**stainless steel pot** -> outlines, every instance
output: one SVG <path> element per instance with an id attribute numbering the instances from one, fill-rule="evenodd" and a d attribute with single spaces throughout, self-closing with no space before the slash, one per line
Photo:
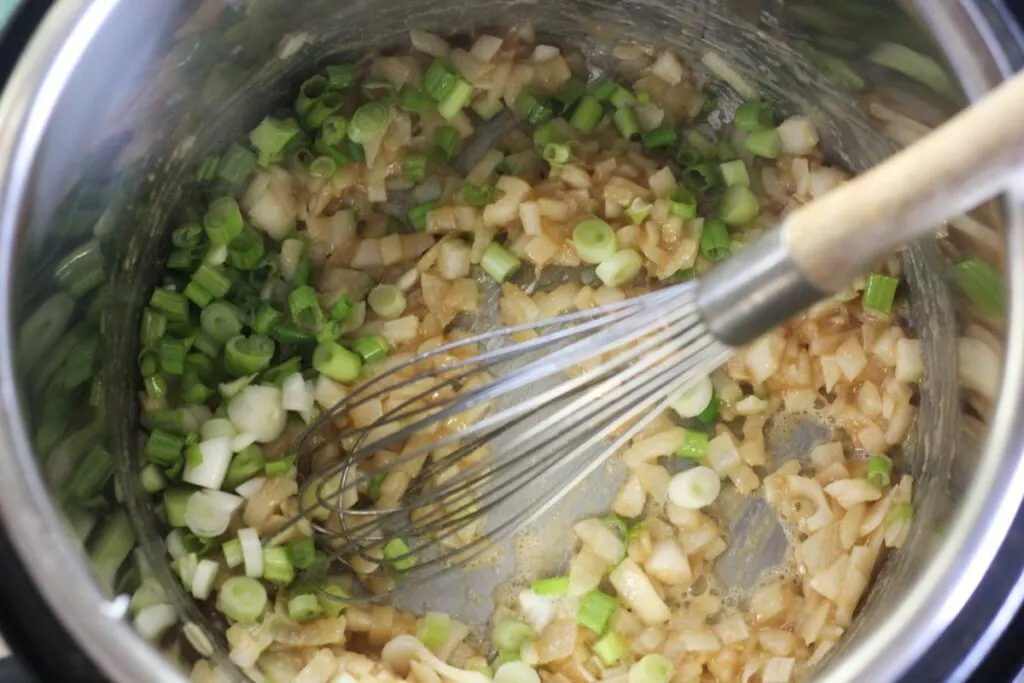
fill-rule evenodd
<path id="1" fill-rule="evenodd" d="M 95 440 L 117 452 L 120 482 L 127 482 L 136 468 L 134 369 L 136 320 L 148 288 L 157 280 L 165 230 L 172 224 L 180 187 L 196 162 L 259 118 L 316 61 L 330 54 L 397 44 L 410 27 L 446 33 L 455 28 L 534 21 L 542 32 L 587 46 L 598 59 L 617 38 L 670 44 L 696 64 L 709 50 L 718 53 L 770 98 L 817 117 L 832 155 L 854 169 L 865 168 L 895 148 L 877 116 L 877 105 L 936 123 L 964 102 L 985 92 L 1022 64 L 1021 41 L 998 0 L 910 0 L 906 2 L 733 0 L 561 0 L 557 2 L 429 0 L 268 0 L 226 4 L 221 0 L 58 0 L 42 22 L 8 83 L 0 107 L 0 451 L 0 514 L 16 555 L 57 619 L 107 677 L 117 681 L 180 681 L 180 671 L 130 629 L 111 566 L 91 571 L 89 555 L 105 525 L 131 520 L 154 570 L 176 585 L 163 563 L 153 515 L 135 487 L 122 483 L 120 499 L 97 511 L 61 509 L 59 487 Z M 945 245 L 920 244 L 903 259 L 912 288 L 913 322 L 926 347 L 927 375 L 916 436 L 905 456 L 918 481 L 916 526 L 907 548 L 888 559 L 844 645 L 818 675 L 824 681 L 962 680 L 1024 598 L 1023 559 L 999 553 L 1024 498 L 1024 421 L 1016 419 L 1024 405 L 1024 269 L 1008 270 L 1008 316 L 981 320 L 1005 350 L 1000 397 L 992 406 L 958 392 L 954 336 L 971 319 L 949 284 L 947 255 L 979 251 L 992 261 L 1024 250 L 1023 188 L 981 214 L 990 227 L 971 238 L 954 229 Z M 84 334 L 79 320 L 90 321 L 102 382 L 92 394 L 102 409 L 79 402 L 65 406 L 45 382 Z M 868 44 L 893 40 L 944 57 L 951 70 L 928 87 L 858 58 Z M 62 285 L 77 297 L 73 315 L 56 303 L 31 319 Z M 79 247 L 97 238 L 102 246 L 102 272 L 95 279 L 85 266 L 94 254 Z M 177 595 L 185 619 L 204 623 L 197 607 Z"/>

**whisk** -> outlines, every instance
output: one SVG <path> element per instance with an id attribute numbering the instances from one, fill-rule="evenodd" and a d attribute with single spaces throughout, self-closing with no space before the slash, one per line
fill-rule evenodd
<path id="1" fill-rule="evenodd" d="M 853 280 L 891 252 L 1004 189 L 1024 159 L 1024 76 L 1017 75 L 971 108 L 874 169 L 800 209 L 701 280 L 672 286 L 615 304 L 460 340 L 391 367 L 358 387 L 308 429 L 295 444 L 303 479 L 301 518 L 313 518 L 320 547 L 363 575 L 385 561 L 399 580 L 371 587 L 382 600 L 390 589 L 420 583 L 472 560 L 498 541 L 537 520 L 695 382 L 726 361 L 731 352 Z M 371 407 L 380 410 L 381 401 L 387 408 L 370 424 L 329 433 L 336 416 Z M 341 444 L 345 455 L 325 468 L 314 468 L 316 446 L 327 441 Z M 377 505 L 369 509 L 353 505 L 366 490 L 376 490 Z"/>

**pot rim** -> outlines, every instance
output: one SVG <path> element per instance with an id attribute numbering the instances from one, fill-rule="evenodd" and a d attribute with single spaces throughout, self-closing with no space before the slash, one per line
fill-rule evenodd
<path id="1" fill-rule="evenodd" d="M 0 106 L 0 214 L 0 450 L 10 455 L 0 459 L 0 519 L 26 568 L 51 609 L 94 662 L 114 680 L 180 683 L 187 678 L 137 633 L 126 619 L 127 600 L 109 599 L 97 585 L 81 550 L 73 543 L 41 477 L 28 436 L 14 378 L 13 283 L 20 223 L 30 198 L 36 156 L 64 86 L 102 25 L 112 18 L 123 0 L 58 0 L 46 16 L 7 83 Z M 947 629 L 979 585 L 1009 530 L 1024 498 L 1024 465 L 1019 444 L 1024 443 L 1024 420 L 1014 420 L 1024 412 L 1024 269 L 1007 269 L 1011 292 L 1009 303 L 1004 377 L 997 406 L 977 472 L 939 550 L 897 609 L 846 649 L 830 665 L 821 679 L 838 683 L 864 680 L 884 683 L 897 680 Z M 980 5 L 1002 6 L 1002 0 L 963 0 L 959 3 L 912 0 L 912 4 L 944 51 L 969 99 L 974 100 L 1013 72 L 1004 41 L 996 36 Z M 1024 252 L 1024 182 L 1005 197 L 1007 254 Z M 138 4 L 168 0 L 130 0 Z"/>

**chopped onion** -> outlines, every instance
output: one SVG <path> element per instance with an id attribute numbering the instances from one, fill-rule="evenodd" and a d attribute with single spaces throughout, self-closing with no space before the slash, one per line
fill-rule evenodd
<path id="1" fill-rule="evenodd" d="M 277 438 L 284 430 L 286 423 L 286 413 L 282 403 L 281 390 L 274 386 L 250 385 L 228 403 L 227 411 L 229 419 L 233 422 L 240 432 L 254 434 L 258 442 L 267 443 Z"/>
<path id="2" fill-rule="evenodd" d="M 306 382 L 301 373 L 296 372 L 286 378 L 282 383 L 281 391 L 283 409 L 304 414 L 312 410 L 314 403 L 314 393 L 312 387 Z"/>
<path id="3" fill-rule="evenodd" d="M 177 622 L 177 612 L 173 607 L 167 604 L 157 604 L 145 608 L 139 611 L 133 621 L 134 628 L 147 640 L 153 642 L 157 640 L 172 626 Z"/>
<path id="4" fill-rule="evenodd" d="M 493 679 L 493 683 L 540 683 L 541 679 L 534 668 L 523 662 L 507 662 L 498 668 Z"/>
<path id="5" fill-rule="evenodd" d="M 412 30 L 410 33 L 410 39 L 414 49 L 436 57 L 447 57 L 450 52 L 450 47 L 447 41 L 435 34 L 420 30 Z"/>
<path id="6" fill-rule="evenodd" d="M 676 86 L 682 81 L 684 74 L 684 69 L 678 58 L 674 54 L 665 49 L 657 58 L 650 68 L 652 74 L 656 76 L 663 81 L 672 86 Z"/>
<path id="7" fill-rule="evenodd" d="M 261 578 L 264 572 L 262 544 L 255 529 L 251 528 L 239 529 L 238 538 L 241 546 L 243 557 L 243 564 L 246 576 L 253 578 Z"/>
<path id="8" fill-rule="evenodd" d="M 282 242 L 279 260 L 281 273 L 287 282 L 291 282 L 294 278 L 297 269 L 305 249 L 305 245 L 302 240 L 295 238 L 289 238 Z"/>
<path id="9" fill-rule="evenodd" d="M 244 501 L 241 497 L 223 492 L 210 490 L 201 490 L 194 493 L 189 497 L 186 508 L 185 517 L 186 524 L 190 531 L 201 537 L 210 538 L 219 536 L 226 531 L 235 512 Z"/>
<path id="10" fill-rule="evenodd" d="M 530 590 L 523 590 L 518 597 L 521 613 L 535 633 L 539 633 L 552 621 L 555 611 L 554 598 L 547 596 L 541 596 Z"/>
<path id="11" fill-rule="evenodd" d="M 201 457 L 198 463 L 187 457 L 182 478 L 185 482 L 210 489 L 219 489 L 226 475 L 233 453 L 231 447 L 231 437 L 223 436 L 202 441 L 197 447 Z"/>
<path id="12" fill-rule="evenodd" d="M 668 489 L 668 498 L 674 504 L 685 509 L 698 509 L 708 506 L 716 500 L 721 490 L 721 483 L 718 474 L 712 469 L 702 466 L 697 466 L 673 476 Z"/>
<path id="13" fill-rule="evenodd" d="M 246 499 L 250 498 L 261 490 L 266 480 L 266 477 L 254 477 L 235 488 L 236 493 Z"/>
<path id="14" fill-rule="evenodd" d="M 609 574 L 609 580 L 615 588 L 620 599 L 647 625 L 656 625 L 665 623 L 671 618 L 671 612 L 646 575 L 632 559 L 626 558 Z"/>
<path id="15" fill-rule="evenodd" d="M 705 376 L 698 380 L 669 405 L 681 418 L 691 418 L 696 417 L 702 413 L 712 401 L 714 392 L 713 386 L 710 376 Z"/>
<path id="16" fill-rule="evenodd" d="M 283 240 L 294 228 L 297 220 L 298 210 L 296 199 L 290 184 L 291 176 L 282 169 L 273 169 L 258 174 L 250 184 L 241 202 L 242 206 L 247 212 L 252 225 L 265 232 L 277 241 Z"/>
<path id="17" fill-rule="evenodd" d="M 503 43 L 502 39 L 497 37 L 485 34 L 480 36 L 474 43 L 470 52 L 476 59 L 487 62 L 491 61 L 501 48 Z"/>
<path id="18" fill-rule="evenodd" d="M 801 115 L 797 115 L 787 119 L 777 127 L 782 143 L 782 150 L 785 155 L 800 156 L 806 156 L 815 150 L 820 141 L 818 132 L 808 117 Z"/>

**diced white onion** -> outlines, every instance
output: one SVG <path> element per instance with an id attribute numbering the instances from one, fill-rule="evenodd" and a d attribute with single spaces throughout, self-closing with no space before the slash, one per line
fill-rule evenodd
<path id="1" fill-rule="evenodd" d="M 540 633 L 550 623 L 554 616 L 555 608 L 553 599 L 548 596 L 541 596 L 530 590 L 523 590 L 518 597 L 521 613 L 535 633 Z"/>
<path id="2" fill-rule="evenodd" d="M 231 437 L 223 436 L 202 441 L 198 445 L 198 449 L 201 455 L 201 460 L 197 463 L 190 463 L 187 459 L 182 478 L 184 482 L 211 489 L 219 489 L 225 477 L 233 454 L 231 447 Z"/>
<path id="3" fill-rule="evenodd" d="M 687 557 L 677 541 L 673 538 L 667 538 L 657 542 L 645 564 L 645 568 L 648 574 L 660 582 L 669 585 L 688 585 L 693 579 L 691 567 Z"/>
<path id="4" fill-rule="evenodd" d="M 166 545 L 168 553 L 173 560 L 183 557 L 187 554 L 183 541 L 183 533 L 181 529 L 173 529 L 166 538 Z"/>
<path id="5" fill-rule="evenodd" d="M 896 341 L 896 356 L 895 375 L 898 380 L 905 382 L 915 382 L 922 378 L 924 369 L 920 341 L 902 338 Z"/>
<path id="6" fill-rule="evenodd" d="M 256 435 L 256 440 L 261 443 L 267 443 L 277 438 L 284 430 L 286 423 L 286 413 L 282 403 L 281 390 L 274 386 L 250 385 L 228 403 L 227 413 L 229 418 L 242 433 L 250 433 Z"/>
<path id="7" fill-rule="evenodd" d="M 157 604 L 145 608 L 139 611 L 133 621 L 134 628 L 147 640 L 152 642 L 157 640 L 172 626 L 177 622 L 177 614 L 175 609 L 167 604 Z"/>
<path id="8" fill-rule="evenodd" d="M 246 499 L 250 498 L 261 490 L 266 480 L 266 477 L 254 477 L 235 488 L 236 493 Z"/>
<path id="9" fill-rule="evenodd" d="M 671 612 L 646 575 L 632 559 L 626 558 L 609 574 L 609 580 L 615 588 L 620 599 L 630 607 L 643 622 L 649 626 L 663 624 L 671 618 Z"/>
<path id="10" fill-rule="evenodd" d="M 789 117 L 779 125 L 778 131 L 782 141 L 782 150 L 784 154 L 795 156 L 805 156 L 814 151 L 820 141 L 818 133 L 815 127 L 808 117 L 801 115 Z"/>
<path id="11" fill-rule="evenodd" d="M 414 49 L 436 57 L 446 57 L 450 52 L 450 47 L 447 41 L 435 34 L 420 30 L 412 30 L 410 33 L 411 42 Z"/>
<path id="12" fill-rule="evenodd" d="M 265 232 L 278 242 L 283 239 L 294 229 L 297 219 L 297 203 L 291 184 L 291 175 L 279 168 L 257 174 L 251 183 L 242 200 L 241 205 L 248 213 L 252 225 Z"/>
<path id="13" fill-rule="evenodd" d="M 503 42 L 501 38 L 489 35 L 481 35 L 474 43 L 470 52 L 476 59 L 487 62 L 491 61 L 501 48 Z"/>
<path id="14" fill-rule="evenodd" d="M 282 383 L 281 391 L 282 395 L 282 405 L 285 410 L 301 413 L 306 413 L 312 409 L 314 401 L 314 394 L 312 388 L 308 386 L 301 373 L 296 372 L 286 377 Z"/>
<path id="15" fill-rule="evenodd" d="M 279 257 L 281 273 L 287 282 L 291 282 L 294 278 L 299 263 L 302 257 L 305 248 L 305 244 L 302 240 L 295 238 L 290 238 L 283 241 L 281 247 L 281 252 Z"/>
<path id="16" fill-rule="evenodd" d="M 238 538 L 241 546 L 243 557 L 244 569 L 246 576 L 253 578 L 262 578 L 264 571 L 262 545 L 255 529 L 251 528 L 239 529 Z"/>
<path id="17" fill-rule="evenodd" d="M 721 490 L 721 483 L 718 474 L 712 469 L 702 466 L 698 466 L 672 476 L 673 477 L 669 484 L 668 493 L 669 500 L 677 506 L 688 509 L 698 509 L 708 506 L 716 500 Z"/>
<path id="18" fill-rule="evenodd" d="M 190 531 L 201 537 L 215 537 L 224 533 L 227 529 L 234 513 L 239 507 L 243 501 L 241 497 L 223 492 L 210 490 L 200 490 L 190 496 L 186 505 L 185 520 Z"/>
<path id="19" fill-rule="evenodd" d="M 684 70 L 682 65 L 678 58 L 671 52 L 664 50 L 657 58 L 650 68 L 652 74 L 673 87 L 681 82 L 684 75 Z"/>
<path id="20" fill-rule="evenodd" d="M 713 397 L 713 386 L 710 376 L 705 376 L 697 381 L 669 405 L 681 418 L 692 418 L 701 414 L 711 402 Z"/>
<path id="21" fill-rule="evenodd" d="M 534 669 L 524 662 L 519 661 L 517 662 L 507 662 L 498 668 L 493 679 L 493 683 L 540 683 L 540 677 Z"/>
<path id="22" fill-rule="evenodd" d="M 626 555 L 626 549 L 623 540 L 607 525 L 595 518 L 591 518 L 580 521 L 573 526 L 573 531 L 587 547 L 599 557 L 609 564 L 616 564 Z"/>
<path id="23" fill-rule="evenodd" d="M 985 342 L 969 337 L 960 337 L 958 341 L 958 375 L 960 383 L 969 389 L 977 392 L 990 401 L 995 399 L 1000 383 L 1000 358 Z"/>
<path id="24" fill-rule="evenodd" d="M 319 375 L 315 383 L 313 393 L 315 402 L 324 410 L 329 410 L 344 399 L 347 395 L 348 391 L 346 387 L 324 375 Z"/>
<path id="25" fill-rule="evenodd" d="M 215 561 L 208 559 L 202 559 L 198 564 L 194 574 L 191 589 L 192 594 L 196 599 L 203 600 L 209 598 L 220 566 Z"/>

